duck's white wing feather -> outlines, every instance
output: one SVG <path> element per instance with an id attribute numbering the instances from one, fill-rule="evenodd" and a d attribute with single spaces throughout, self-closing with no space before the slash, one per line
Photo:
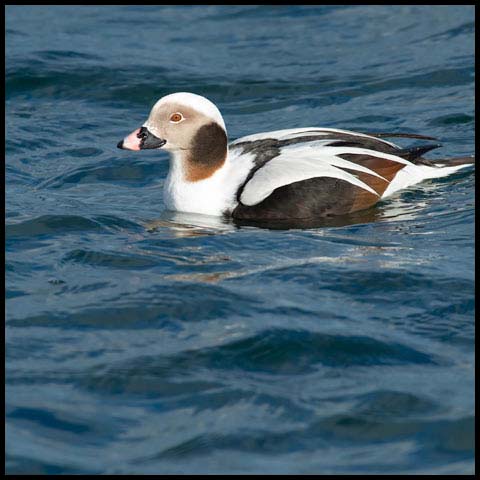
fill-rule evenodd
<path id="1" fill-rule="evenodd" d="M 255 172 L 252 178 L 246 183 L 240 197 L 240 201 L 245 205 L 251 206 L 257 204 L 266 198 L 277 188 L 296 182 L 318 177 L 327 177 L 340 179 L 378 196 L 377 192 L 354 175 L 344 170 L 345 169 L 366 173 L 380 178 L 384 178 L 371 169 L 339 157 L 339 155 L 344 154 L 371 155 L 400 163 L 406 165 L 413 165 L 408 161 L 399 157 L 366 149 L 350 147 L 325 147 L 311 142 L 310 144 L 294 145 L 282 148 L 281 154 L 273 158 Z"/>

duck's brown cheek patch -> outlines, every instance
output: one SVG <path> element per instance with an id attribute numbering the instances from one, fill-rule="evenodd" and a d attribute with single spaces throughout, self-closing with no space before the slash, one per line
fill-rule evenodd
<path id="1" fill-rule="evenodd" d="M 192 147 L 187 158 L 186 179 L 188 181 L 193 182 L 205 179 L 214 174 L 216 170 L 222 167 L 226 159 L 227 151 L 227 137 L 224 129 L 214 122 L 200 127 L 192 141 Z"/>

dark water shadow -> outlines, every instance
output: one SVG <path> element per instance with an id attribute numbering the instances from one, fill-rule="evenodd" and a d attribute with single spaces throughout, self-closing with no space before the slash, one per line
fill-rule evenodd
<path id="1" fill-rule="evenodd" d="M 384 219 L 384 210 L 375 206 L 362 211 L 344 215 L 331 216 L 316 218 L 285 219 L 271 220 L 250 220 L 232 219 L 232 223 L 239 228 L 247 226 L 273 230 L 308 229 L 317 228 L 340 227 L 368 223 L 372 223 Z"/>
<path id="2" fill-rule="evenodd" d="M 183 212 L 163 211 L 160 218 L 147 221 L 144 224 L 148 231 L 153 232 L 163 227 L 175 229 L 181 236 L 194 236 L 232 232 L 244 228 L 251 227 L 270 230 L 313 229 L 322 228 L 341 227 L 371 223 L 389 220 L 403 216 L 411 218 L 412 210 L 420 211 L 426 204 L 408 204 L 399 199 L 387 202 L 381 202 L 371 208 L 361 211 L 343 215 L 313 218 L 266 220 L 242 220 L 229 217 L 222 217 Z"/>

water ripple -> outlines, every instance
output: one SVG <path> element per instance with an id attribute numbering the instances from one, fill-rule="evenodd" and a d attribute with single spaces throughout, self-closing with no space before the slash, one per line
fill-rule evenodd
<path id="1" fill-rule="evenodd" d="M 115 146 L 123 136 L 143 123 L 157 98 L 176 91 L 192 91 L 214 100 L 224 115 L 230 139 L 255 132 L 315 125 L 363 131 L 412 132 L 439 138 L 444 147 L 428 155 L 433 159 L 474 154 L 474 6 L 395 5 L 257 6 L 33 6 L 10 5 L 6 10 L 6 263 L 6 474 L 248 474 L 474 474 L 475 421 L 474 168 L 414 186 L 361 213 L 315 222 L 241 224 L 214 217 L 165 211 L 161 195 L 168 166 L 166 152 L 120 152 Z M 398 139 L 403 148 L 421 143 Z"/>

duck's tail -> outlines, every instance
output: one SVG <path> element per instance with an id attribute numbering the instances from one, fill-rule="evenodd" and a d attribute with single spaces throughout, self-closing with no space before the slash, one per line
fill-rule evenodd
<path id="1" fill-rule="evenodd" d="M 471 156 L 457 157 L 452 158 L 435 160 L 433 164 L 443 167 L 467 166 L 475 164 L 475 155 L 469 155 Z"/>
<path id="2" fill-rule="evenodd" d="M 426 166 L 433 167 L 444 170 L 445 175 L 450 174 L 447 172 L 453 172 L 462 168 L 475 165 L 475 155 L 437 159 L 436 160 L 423 158 L 423 154 L 431 150 L 439 147 L 441 145 L 429 145 L 410 148 L 400 150 L 397 155 L 419 166 Z"/>
<path id="3" fill-rule="evenodd" d="M 450 158 L 433 161 L 421 158 L 418 158 L 413 161 L 415 167 L 411 168 L 407 165 L 406 167 L 399 171 L 381 197 L 385 198 L 399 190 L 411 186 L 424 180 L 445 177 L 465 168 L 475 165 L 475 158 L 473 154 L 472 156 Z"/>
<path id="4" fill-rule="evenodd" d="M 402 149 L 400 147 L 394 154 L 406 159 L 417 165 L 423 165 L 439 167 L 443 168 L 448 167 L 457 167 L 461 168 L 475 164 L 475 155 L 436 160 L 430 160 L 423 158 L 423 155 L 429 151 L 440 147 L 442 144 L 430 144 L 428 145 L 424 145 Z M 409 133 L 365 133 L 363 134 L 379 138 L 387 137 L 385 138 L 396 137 L 429 140 L 437 140 L 436 138 L 428 136 Z"/>
<path id="5" fill-rule="evenodd" d="M 472 156 L 460 157 L 454 157 L 446 159 L 441 159 L 433 161 L 429 160 L 416 162 L 416 164 L 421 170 L 424 179 L 438 178 L 450 175 L 464 168 L 470 167 L 475 165 L 475 158 L 473 154 Z"/>

